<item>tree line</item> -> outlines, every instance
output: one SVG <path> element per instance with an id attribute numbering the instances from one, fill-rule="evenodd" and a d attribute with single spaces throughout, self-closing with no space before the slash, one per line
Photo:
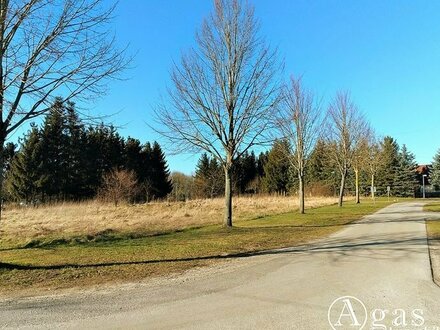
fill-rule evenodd
<path id="1" fill-rule="evenodd" d="M 365 117 L 357 107 L 348 91 L 339 91 L 325 107 L 303 84 L 300 76 L 284 82 L 284 62 L 279 60 L 278 50 L 269 46 L 260 32 L 260 23 L 251 4 L 240 0 L 215 0 L 213 13 L 207 17 L 196 34 L 196 42 L 171 68 L 171 83 L 163 102 L 156 107 L 156 119 L 162 124 L 156 129 L 176 150 L 207 154 L 199 164 L 193 184 L 181 175 L 173 175 L 174 197 L 191 190 L 194 196 L 216 196 L 222 189 L 225 200 L 225 226 L 232 226 L 232 195 L 248 191 L 287 193 L 293 189 L 298 193 L 301 214 L 305 209 L 305 192 L 312 187 L 314 170 L 326 180 L 333 180 L 342 207 L 347 188 L 353 185 L 357 203 L 367 181 L 372 195 L 383 194 L 384 185 L 396 194 L 409 194 L 413 174 L 409 170 L 414 159 L 405 147 L 400 148 L 394 140 L 379 141 Z M 143 201 L 166 196 L 172 188 L 162 150 L 157 143 L 143 145 L 136 139 L 122 139 L 112 127 L 83 125 L 74 110 L 73 100 L 82 100 L 104 93 L 106 78 L 115 78 L 129 63 L 124 51 L 117 48 L 105 30 L 115 6 L 101 6 L 103 0 L 69 1 L 61 3 L 30 1 L 24 7 L 17 1 L 2 2 L 2 38 L 0 84 L 2 89 L 0 125 L 0 162 L 4 172 L 0 179 L 0 189 L 9 200 L 51 201 L 90 198 L 107 190 L 107 197 L 117 199 L 120 191 L 130 192 L 132 201 Z M 43 127 L 33 126 L 23 139 L 16 155 L 14 146 L 5 143 L 11 133 L 28 121 L 47 113 Z M 272 143 L 273 147 L 267 154 L 256 157 L 251 150 L 264 147 Z M 314 161 L 320 147 L 325 154 Z M 56 93 L 64 93 L 64 98 L 55 99 Z M 217 179 L 222 171 L 223 180 Z"/>
<path id="2" fill-rule="evenodd" d="M 6 200 L 28 203 L 66 201 L 73 200 L 77 201 L 96 197 L 100 193 L 102 198 L 110 189 L 108 176 L 113 175 L 114 181 L 118 178 L 114 172 L 125 171 L 133 173 L 123 180 L 119 173 L 119 184 L 128 185 L 127 178 L 135 181 L 136 189 L 131 192 L 130 200 L 140 202 L 166 197 L 172 188 L 169 172 L 163 151 L 157 142 L 143 144 L 138 140 L 130 137 L 126 139 L 120 136 L 114 127 L 102 124 L 96 125 L 85 125 L 78 116 L 74 103 L 57 99 L 51 107 L 40 127 L 34 124 L 20 141 L 20 147 L 16 152 L 14 144 L 7 144 L 6 165 L 4 171 L 5 182 L 3 195 Z"/>
<path id="3" fill-rule="evenodd" d="M 362 159 L 356 166 L 358 173 L 359 196 L 388 196 L 388 187 L 390 187 L 390 196 L 405 197 L 414 197 L 421 185 L 422 179 L 421 175 L 414 170 L 417 166 L 414 155 L 407 149 L 406 145 L 399 146 L 396 140 L 388 136 L 375 143 L 356 153 L 362 154 Z M 289 163 L 289 143 L 285 138 L 275 141 L 270 149 L 256 156 L 254 152 L 246 153 L 234 166 L 232 173 L 232 189 L 234 195 L 257 194 L 297 195 L 300 188 L 300 184 L 295 168 Z M 216 159 L 205 153 L 199 159 L 194 176 L 184 174 L 177 172 L 171 174 L 174 188 L 170 197 L 180 201 L 196 198 L 215 198 L 224 196 L 224 176 L 221 166 Z M 331 156 L 332 145 L 323 139 L 318 139 L 307 161 L 308 165 L 304 172 L 306 191 L 308 195 L 315 196 L 337 196 L 340 182 L 336 163 Z M 356 195 L 356 173 L 351 169 L 347 176 L 346 193 Z M 372 159 L 367 157 L 371 150 L 375 150 L 375 165 L 372 172 L 371 167 Z"/>
<path id="4" fill-rule="evenodd" d="M 355 103 L 349 91 L 341 90 L 324 106 L 314 93 L 303 85 L 302 78 L 293 76 L 289 81 L 283 81 L 283 61 L 279 61 L 277 49 L 271 48 L 260 34 L 259 21 L 255 16 L 254 7 L 244 0 L 220 0 L 215 2 L 213 13 L 207 17 L 197 32 L 195 46 L 182 55 L 180 62 L 175 62 L 171 71 L 172 85 L 164 102 L 157 107 L 156 116 L 163 126 L 157 131 L 174 146 L 175 151 L 206 152 L 211 160 L 201 159 L 194 184 L 196 192 L 208 196 L 219 193 L 223 187 L 225 200 L 225 226 L 232 226 L 232 195 L 243 190 L 236 187 L 241 175 L 237 169 L 243 160 L 249 157 L 250 150 L 277 140 L 268 154 L 263 176 L 253 175 L 252 183 L 260 182 L 257 189 L 285 193 L 293 189 L 298 193 L 300 214 L 305 212 L 305 197 L 306 187 L 321 180 L 331 180 L 337 192 L 339 206 L 342 207 L 347 190 L 352 185 L 357 204 L 368 185 L 371 195 L 389 193 L 395 195 L 412 196 L 415 188 L 414 157 L 405 146 L 399 147 L 393 139 L 388 137 L 380 142 L 370 124 Z M 218 180 L 223 171 L 223 184 Z"/>

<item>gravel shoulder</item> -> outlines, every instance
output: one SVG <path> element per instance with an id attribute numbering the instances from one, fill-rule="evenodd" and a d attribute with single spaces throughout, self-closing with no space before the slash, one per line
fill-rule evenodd
<path id="1" fill-rule="evenodd" d="M 430 242 L 429 246 L 430 248 L 430 252 L 433 275 L 434 282 L 439 286 L 440 286 L 440 244 L 439 240 L 434 242 Z"/>

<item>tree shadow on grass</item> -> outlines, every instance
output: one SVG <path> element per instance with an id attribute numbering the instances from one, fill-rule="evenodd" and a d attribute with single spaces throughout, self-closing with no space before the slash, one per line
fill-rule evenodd
<path id="1" fill-rule="evenodd" d="M 84 264 L 77 264 L 71 263 L 51 265 L 24 265 L 16 263 L 0 263 L 0 270 L 57 270 L 69 268 L 94 268 L 129 265 L 141 265 L 214 260 L 221 260 L 245 258 L 268 255 L 272 256 L 281 255 L 303 256 L 306 255 L 324 255 L 332 261 L 336 262 L 346 257 L 353 256 L 362 258 L 379 259 L 399 260 L 415 254 L 427 253 L 427 239 L 424 234 L 419 237 L 405 233 L 393 233 L 392 236 L 386 234 L 370 236 L 363 236 L 352 238 L 329 238 L 316 243 L 304 244 L 293 247 L 271 250 L 254 251 L 226 254 L 179 258 L 155 260 L 157 259 L 131 261 L 111 262 Z"/>

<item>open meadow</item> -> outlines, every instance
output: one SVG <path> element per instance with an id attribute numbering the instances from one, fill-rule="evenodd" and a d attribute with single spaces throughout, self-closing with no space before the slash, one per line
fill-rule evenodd
<path id="1" fill-rule="evenodd" d="M 308 199 L 306 214 L 302 215 L 296 212 L 296 199 L 289 197 L 265 197 L 259 198 L 239 197 L 235 203 L 235 227 L 229 228 L 222 226 L 222 200 L 207 200 L 184 203 L 162 203 L 143 205 L 114 207 L 93 202 L 82 204 L 69 204 L 31 208 L 10 209 L 5 212 L 2 227 L 2 244 L 0 250 L 0 296 L 23 295 L 41 293 L 50 290 L 92 286 L 113 283 L 125 283 L 169 274 L 180 273 L 193 267 L 206 266 L 218 261 L 245 255 L 258 251 L 300 245 L 329 235 L 341 229 L 345 226 L 394 202 L 382 198 L 374 202 L 365 199 L 360 205 L 348 200 L 341 209 L 332 198 Z"/>
<path id="2" fill-rule="evenodd" d="M 14 246 L 37 246 L 55 241 L 60 242 L 76 241 L 81 242 L 119 236 L 130 237 L 139 237 L 180 230 L 192 227 L 199 227 L 209 225 L 219 225 L 223 223 L 224 205 L 224 198 L 194 200 L 186 202 L 161 202 L 145 204 L 123 205 L 116 207 L 112 203 L 107 204 L 97 201 L 93 201 L 81 203 L 63 203 L 50 206 L 30 207 L 10 207 L 4 212 L 0 227 L 0 242 L 3 247 Z M 234 218 L 238 221 L 244 221 L 298 210 L 298 201 L 296 197 L 256 196 L 254 197 L 236 197 L 233 204 L 234 212 Z M 316 197 L 307 199 L 307 207 L 312 208 L 334 204 L 338 199 L 331 197 Z"/>

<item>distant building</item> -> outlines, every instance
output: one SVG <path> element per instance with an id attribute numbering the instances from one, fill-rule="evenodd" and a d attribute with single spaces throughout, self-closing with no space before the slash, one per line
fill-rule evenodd
<path id="1" fill-rule="evenodd" d="M 425 187 L 426 197 L 438 197 L 440 196 L 440 192 L 436 191 L 435 187 L 432 184 L 431 186 L 430 175 L 432 171 L 432 166 L 431 164 L 428 164 L 424 165 L 418 165 L 416 169 L 415 170 L 417 178 L 419 185 L 419 192 L 415 194 L 417 197 L 421 197 L 423 193 L 423 178 L 424 176 Z"/>

